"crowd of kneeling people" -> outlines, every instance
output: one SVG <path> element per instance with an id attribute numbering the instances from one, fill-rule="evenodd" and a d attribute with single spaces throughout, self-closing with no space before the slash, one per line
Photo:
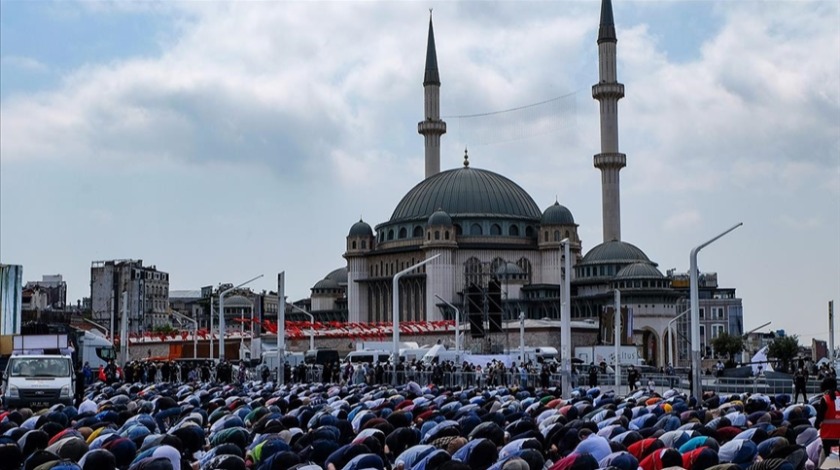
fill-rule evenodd
<path id="1" fill-rule="evenodd" d="M 125 370 L 124 381 L 92 381 L 74 407 L 58 405 L 42 410 L 0 408 L 0 469 L 49 470 L 177 470 L 185 469 L 270 470 L 619 470 L 682 468 L 693 470 L 811 470 L 819 467 L 840 438 L 840 396 L 835 378 L 824 379 L 821 392 L 807 404 L 792 404 L 790 394 L 766 395 L 758 393 L 706 394 L 698 399 L 673 389 L 657 392 L 643 387 L 622 397 L 608 388 L 576 388 L 565 398 L 557 386 L 524 386 L 519 383 L 449 387 L 408 381 L 396 386 L 362 382 L 274 384 L 272 376 L 234 380 L 224 373 L 203 375 L 203 364 L 174 376 L 170 367 L 168 381 L 147 382 L 151 368 L 134 366 Z"/>

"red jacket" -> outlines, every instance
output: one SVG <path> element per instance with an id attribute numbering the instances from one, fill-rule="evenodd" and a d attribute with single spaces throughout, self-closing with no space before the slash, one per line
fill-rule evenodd
<path id="1" fill-rule="evenodd" d="M 832 440 L 840 439 L 840 392 L 835 390 L 832 394 L 825 393 L 822 398 L 824 400 L 825 410 L 820 423 L 819 430 L 820 438 Z"/>

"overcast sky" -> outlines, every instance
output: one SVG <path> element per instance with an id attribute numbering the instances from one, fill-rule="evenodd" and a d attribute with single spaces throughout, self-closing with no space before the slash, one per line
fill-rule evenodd
<path id="1" fill-rule="evenodd" d="M 266 275 L 252 287 L 275 291 L 277 272 L 286 271 L 286 293 L 292 300 L 307 296 L 311 286 L 341 264 L 347 230 L 360 216 L 373 225 L 386 221 L 404 193 L 423 178 L 423 138 L 415 132 L 423 111 L 422 83 L 429 9 L 433 7 L 441 83 L 441 108 L 449 127 L 442 144 L 442 169 L 458 167 L 468 146 L 471 165 L 504 174 L 526 189 L 542 209 L 558 200 L 572 210 L 586 251 L 601 242 L 600 177 L 591 160 L 599 152 L 598 105 L 590 96 L 597 77 L 597 35 L 600 1 L 410 2 L 1 2 L 0 7 L 0 261 L 24 266 L 24 280 L 38 280 L 42 274 L 64 274 L 72 301 L 89 295 L 90 261 L 134 257 L 170 273 L 170 289 L 192 289 Z M 618 77 L 627 90 L 619 105 L 620 150 L 628 156 L 622 173 L 622 238 L 642 248 L 662 269 L 688 270 L 689 250 L 739 221 L 745 226 L 703 250 L 699 268 L 718 273 L 721 286 L 734 287 L 743 299 L 746 329 L 771 321 L 771 328 L 799 334 L 805 344 L 828 337 L 827 304 L 832 297 L 840 305 L 840 4 L 835 1 L 614 1 L 618 46 Z M 483 118 L 456 117 L 515 108 L 560 97 L 549 104 Z"/>

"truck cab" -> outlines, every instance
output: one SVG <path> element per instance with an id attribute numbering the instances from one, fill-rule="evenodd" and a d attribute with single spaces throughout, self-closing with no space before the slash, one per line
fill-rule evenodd
<path id="1" fill-rule="evenodd" d="M 75 374 L 73 369 L 72 360 L 69 355 L 17 355 L 10 358 L 2 377 L 2 385 L 0 385 L 4 405 L 8 408 L 28 407 L 33 408 L 45 408 L 59 403 L 69 406 L 73 404 L 73 396 L 75 389 Z"/>

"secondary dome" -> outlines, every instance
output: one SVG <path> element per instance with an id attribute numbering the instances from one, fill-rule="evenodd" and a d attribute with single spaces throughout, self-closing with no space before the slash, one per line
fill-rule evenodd
<path id="1" fill-rule="evenodd" d="M 580 264 L 609 263 L 629 263 L 642 262 L 651 264 L 650 260 L 641 249 L 629 243 L 620 241 L 612 240 L 614 241 L 605 242 L 592 248 L 583 258 Z"/>
<path id="2" fill-rule="evenodd" d="M 440 226 L 451 227 L 453 224 L 451 217 L 445 211 L 439 210 L 432 214 L 429 218 L 427 222 L 427 226 Z"/>
<path id="3" fill-rule="evenodd" d="M 348 237 L 373 237 L 373 231 L 370 225 L 360 219 L 360 220 L 352 225 L 349 232 Z"/>
<path id="4" fill-rule="evenodd" d="M 624 267 L 617 273 L 616 278 L 619 279 L 629 279 L 652 278 L 660 279 L 664 277 L 660 271 L 650 263 L 637 262 Z"/>
<path id="5" fill-rule="evenodd" d="M 574 219 L 570 210 L 564 206 L 560 205 L 557 201 L 551 206 L 550 206 L 543 212 L 540 224 L 543 225 L 575 225 Z"/>
<path id="6" fill-rule="evenodd" d="M 535 202 L 522 188 L 508 178 L 489 171 L 470 167 L 465 167 L 442 172 L 429 177 L 412 188 L 402 199 L 396 207 L 388 223 L 420 220 L 424 221 L 438 209 L 445 211 L 453 218 L 470 217 L 486 217 L 518 219 L 527 219 L 536 222 L 541 218 L 542 214 Z"/>

